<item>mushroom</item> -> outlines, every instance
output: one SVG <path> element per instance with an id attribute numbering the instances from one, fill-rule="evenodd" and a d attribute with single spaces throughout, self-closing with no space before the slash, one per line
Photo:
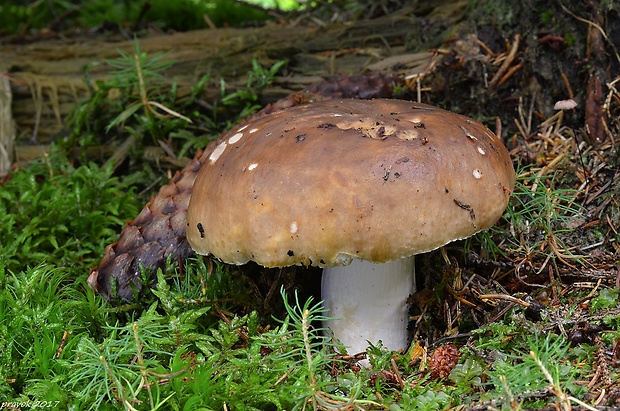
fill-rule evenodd
<path id="1" fill-rule="evenodd" d="M 466 238 L 493 225 L 503 213 L 514 185 L 515 174 L 509 154 L 499 138 L 484 126 L 468 118 L 428 105 L 397 100 L 332 100 L 313 103 L 274 113 L 229 131 L 201 168 L 194 185 L 187 216 L 187 239 L 197 253 L 213 256 L 226 263 L 241 264 L 252 261 L 266 267 L 299 265 L 324 267 L 322 282 L 322 298 L 330 316 L 340 318 L 329 323 L 334 335 L 353 353 L 364 351 L 368 342 L 381 342 L 392 351 L 407 348 L 408 298 L 415 290 L 414 255 L 438 248 L 452 241 Z"/>

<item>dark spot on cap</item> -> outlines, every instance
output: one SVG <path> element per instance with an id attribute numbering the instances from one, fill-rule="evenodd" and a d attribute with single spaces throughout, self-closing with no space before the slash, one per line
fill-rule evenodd
<path id="1" fill-rule="evenodd" d="M 296 136 L 296 141 L 297 143 L 301 142 L 306 139 L 306 134 L 301 134 Z"/>
<path id="2" fill-rule="evenodd" d="M 325 264 L 325 262 L 322 258 L 320 261 L 321 264 Z"/>
<path id="3" fill-rule="evenodd" d="M 414 124 L 414 128 L 420 128 L 425 129 L 425 124 L 422 122 L 417 122 L 415 123 Z"/>
<path id="4" fill-rule="evenodd" d="M 332 123 L 324 123 L 319 125 L 316 127 L 320 129 L 323 128 L 328 129 L 336 127 L 336 125 Z"/>
<path id="5" fill-rule="evenodd" d="M 453 200 L 457 206 L 467 211 L 469 211 L 470 217 L 473 220 L 475 220 L 475 212 L 471 205 L 464 203 L 459 200 L 455 198 Z"/>
<path id="6" fill-rule="evenodd" d="M 204 238 L 204 229 L 201 223 L 198 223 L 197 226 L 197 228 L 199 232 L 201 238 Z"/>
<path id="7" fill-rule="evenodd" d="M 288 250 L 287 255 L 291 257 L 295 256 L 294 255 L 294 254 L 293 250 Z"/>

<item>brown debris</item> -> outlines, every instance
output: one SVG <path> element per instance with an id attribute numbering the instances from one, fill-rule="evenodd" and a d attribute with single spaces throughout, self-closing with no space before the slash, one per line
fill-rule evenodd
<path id="1" fill-rule="evenodd" d="M 486 88 L 490 91 L 497 88 L 502 84 L 506 82 L 509 77 L 522 67 L 523 63 L 521 62 L 515 66 L 511 67 L 512 62 L 516 59 L 517 52 L 519 49 L 520 39 L 520 35 L 516 34 L 513 42 L 509 52 L 506 56 L 505 59 L 499 69 L 489 83 L 488 88 Z"/>
<path id="2" fill-rule="evenodd" d="M 607 71 L 609 64 L 603 39 L 604 33 L 601 28 L 604 24 L 604 19 L 600 5 L 596 0 L 589 0 L 590 6 L 592 12 L 594 21 L 589 22 L 588 33 L 588 51 L 587 60 L 592 63 L 589 72 L 589 76 L 587 84 L 585 116 L 586 129 L 589 135 L 591 145 L 598 146 L 606 141 L 607 119 L 607 114 L 604 109 L 604 105 L 603 84 L 607 82 Z"/>
<path id="3" fill-rule="evenodd" d="M 457 347 L 451 344 L 449 344 L 437 348 L 432 354 L 429 363 L 429 370 L 433 379 L 446 379 L 457 364 L 459 359 L 460 353 Z"/>
<path id="4" fill-rule="evenodd" d="M 606 121 L 606 115 L 602 106 L 603 95 L 601 79 L 592 70 L 588 79 L 586 103 L 586 119 L 585 121 L 587 130 L 590 137 L 590 143 L 594 145 L 601 145 L 605 140 L 605 127 L 603 123 Z"/>

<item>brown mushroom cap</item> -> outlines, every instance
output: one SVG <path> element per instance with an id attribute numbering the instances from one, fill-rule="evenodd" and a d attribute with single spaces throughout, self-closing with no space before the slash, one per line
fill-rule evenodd
<path id="1" fill-rule="evenodd" d="M 484 126 L 466 117 L 428 105 L 397 100 L 335 100 L 312 103 L 275 113 L 229 131 L 202 167 L 194 185 L 188 212 L 187 236 L 190 244 L 199 254 L 211 254 L 227 263 L 242 264 L 252 260 L 266 267 L 280 267 L 299 264 L 325 266 L 344 264 L 355 258 L 376 262 L 385 262 L 432 250 L 454 240 L 465 238 L 494 224 L 503 213 L 514 185 L 515 175 L 509 154 L 498 137 Z"/>

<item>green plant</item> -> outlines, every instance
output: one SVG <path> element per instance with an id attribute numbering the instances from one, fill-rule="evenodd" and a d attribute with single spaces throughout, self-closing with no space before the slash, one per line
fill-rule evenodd
<path id="1" fill-rule="evenodd" d="M 445 392 L 439 391 L 425 390 L 425 392 L 418 394 L 413 394 L 406 390 L 402 395 L 398 404 L 393 404 L 389 407 L 389 411 L 437 411 L 446 409 L 450 405 L 451 399 Z"/>
<path id="2" fill-rule="evenodd" d="M 114 130 L 121 129 L 133 136 L 137 142 L 145 142 L 149 137 L 154 143 L 181 129 L 193 121 L 179 112 L 189 109 L 199 97 L 205 84 L 209 79 L 208 75 L 201 77 L 191 90 L 190 98 L 181 103 L 177 101 L 176 84 L 168 85 L 164 73 L 174 65 L 174 60 L 169 59 L 165 53 L 155 53 L 149 54 L 141 50 L 137 38 L 131 53 L 119 50 L 119 57 L 105 62 L 112 70 L 108 79 L 96 81 L 96 85 L 90 82 L 89 70 L 98 63 L 94 63 L 85 67 L 85 81 L 91 91 L 91 97 L 75 107 L 68 119 L 68 127 L 72 132 L 63 145 L 71 147 L 75 145 L 86 146 L 96 144 Z M 197 113 L 193 113 L 200 126 L 206 121 L 208 127 L 213 125 L 208 118 Z"/>
<path id="3" fill-rule="evenodd" d="M 210 26 L 205 20 L 205 14 L 213 26 L 220 27 L 224 25 L 231 26 L 238 26 L 250 22 L 262 21 L 269 18 L 268 14 L 257 8 L 251 7 L 240 1 L 218 0 L 204 0 L 200 1 L 190 0 L 177 0 L 173 2 L 162 0 L 152 0 L 152 6 L 146 14 L 146 18 L 151 21 L 162 22 L 165 26 L 179 31 L 206 28 Z"/>
<path id="4" fill-rule="evenodd" d="M 12 273 L 0 265 L 0 333 L 1 337 L 0 342 L 0 385 L 4 386 L 0 391 L 5 394 L 14 390 L 19 392 L 26 386 L 29 379 L 36 378 L 52 378 L 57 374 L 62 372 L 62 368 L 54 359 L 64 333 L 70 331 L 72 327 L 66 320 L 65 314 L 75 307 L 75 301 L 58 299 L 58 295 L 63 293 L 68 276 L 66 269 L 41 266 L 29 269 L 18 274 Z M 10 387 L 5 385 L 10 381 Z"/>
<path id="5" fill-rule="evenodd" d="M 602 288 L 596 297 L 592 299 L 591 306 L 591 311 L 593 312 L 600 309 L 606 309 L 616 307 L 618 306 L 619 300 L 620 291 L 616 288 L 608 289 L 610 288 Z"/>
<path id="6" fill-rule="evenodd" d="M 484 374 L 483 366 L 477 361 L 471 358 L 466 358 L 463 362 L 459 363 L 451 372 L 449 376 L 452 381 L 461 389 L 468 389 L 482 385 L 482 377 Z"/>
<path id="7" fill-rule="evenodd" d="M 137 404 L 146 403 L 150 409 L 158 409 L 174 395 L 169 393 L 165 398 L 158 382 L 160 374 L 166 373 L 161 365 L 161 360 L 174 356 L 174 344 L 170 334 L 170 329 L 164 317 L 156 313 L 157 304 L 153 304 L 139 319 L 124 326 L 105 326 L 107 336 L 102 343 L 96 344 L 90 336 L 82 336 L 77 345 L 74 361 L 71 362 L 72 373 L 65 385 L 74 391 L 78 400 L 91 409 L 101 409 L 102 404 L 118 402 L 126 411 L 136 409 Z"/>
<path id="8" fill-rule="evenodd" d="M 86 2 L 80 2 L 76 0 L 55 0 L 43 1 L 39 0 L 19 3 L 7 1 L 0 3 L 0 19 L 3 29 L 11 33 L 18 31 L 25 32 L 32 28 L 37 29 L 51 26 L 63 28 L 76 26 L 83 29 L 95 30 L 104 25 L 131 26 L 134 30 L 146 24 L 165 30 L 185 31 L 208 28 L 204 15 L 208 15 L 210 22 L 219 27 L 225 24 L 238 26 L 248 22 L 265 20 L 270 17 L 267 13 L 239 2 L 224 0 L 179 0 L 172 2 L 164 0 L 150 0 L 147 7 L 141 2 L 131 2 L 115 0 L 93 0 Z M 294 9 L 297 4 L 294 0 L 278 0 L 286 10 Z"/>
<path id="9" fill-rule="evenodd" d="M 92 29 L 97 27 L 105 23 L 109 25 L 125 25 L 134 24 L 140 15 L 143 5 L 138 2 L 120 2 L 116 0 L 92 0 L 84 3 L 74 9 L 75 13 L 71 16 L 74 16 L 80 26 Z"/>
<path id="10" fill-rule="evenodd" d="M 517 172 L 518 177 L 512 197 L 504 217 L 507 223 L 504 227 L 498 230 L 506 241 L 501 247 L 531 258 L 538 256 L 545 258 L 553 257 L 572 265 L 571 261 L 579 260 L 578 256 L 573 255 L 564 242 L 563 238 L 574 234 L 570 224 L 583 216 L 584 208 L 576 202 L 580 192 L 573 189 L 562 188 L 554 176 L 541 176 L 520 168 Z M 494 228 L 491 235 L 497 237 L 498 228 Z"/>
<path id="11" fill-rule="evenodd" d="M 552 373 L 545 364 L 545 363 L 536 352 L 530 351 L 530 356 L 539 368 L 542 373 L 551 385 L 547 389 L 558 398 L 558 408 L 571 409 L 570 403 L 573 402 L 591 411 L 597 411 L 597 408 L 593 407 L 573 396 L 566 393 L 562 386 L 558 373 Z"/>
<path id="12" fill-rule="evenodd" d="M 58 0 L 40 1 L 21 2 L 0 2 L 0 22 L 2 29 L 12 33 L 19 31 L 25 32 L 31 28 L 40 29 L 53 22 L 59 14 L 65 13 L 69 13 L 76 10 L 76 6 L 65 0 Z"/>
<path id="13" fill-rule="evenodd" d="M 311 297 L 301 306 L 296 293 L 294 297 L 295 305 L 290 305 L 282 288 L 281 293 L 284 300 L 287 313 L 287 318 L 272 332 L 267 332 L 260 337 L 263 344 L 272 350 L 274 364 L 279 364 L 277 371 L 293 383 L 287 389 L 291 391 L 288 397 L 291 404 L 291 410 L 305 409 L 310 406 L 314 409 L 327 409 L 365 403 L 365 401 L 357 400 L 356 396 L 361 392 L 361 381 L 357 379 L 349 385 L 348 396 L 338 395 L 329 391 L 331 383 L 326 372 L 335 360 L 333 356 L 335 346 L 331 341 L 328 329 L 314 326 L 312 324 L 323 324 L 331 319 L 323 314 L 327 311 L 321 303 L 313 304 Z"/>
<path id="14" fill-rule="evenodd" d="M 191 88 L 188 98 L 177 98 L 176 86 L 166 84 L 164 73 L 172 67 L 175 62 L 162 53 L 149 54 L 141 50 L 137 39 L 131 53 L 120 51 L 117 59 L 105 61 L 113 70 L 109 79 L 97 81 L 95 85 L 90 83 L 88 73 L 90 66 L 85 67 L 85 80 L 91 91 L 91 97 L 76 107 L 70 115 L 68 127 L 72 132 L 62 145 L 72 148 L 74 145 L 87 146 L 100 143 L 115 130 L 121 130 L 131 136 L 139 143 L 145 143 L 149 139 L 156 143 L 167 138 L 166 145 L 174 142 L 181 145 L 175 156 L 193 155 L 194 150 L 201 149 L 214 139 L 217 132 L 260 108 L 258 94 L 271 83 L 285 62 L 280 60 L 268 68 L 264 68 L 254 59 L 244 88 L 228 93 L 224 79 L 220 80 L 222 99 L 213 103 L 212 113 L 205 113 L 202 99 L 206 85 L 211 79 L 208 74 L 202 75 Z M 230 109 L 235 120 L 231 120 L 230 113 L 222 114 L 222 105 Z M 214 130 L 216 133 L 196 134 L 196 130 Z M 180 112 L 191 113 L 192 120 Z M 192 130 L 187 128 L 188 123 L 194 123 Z M 164 92 L 164 87 L 169 87 L 168 92 Z"/>
<path id="15" fill-rule="evenodd" d="M 548 9 L 543 11 L 539 11 L 540 19 L 543 24 L 547 24 L 547 25 L 552 23 L 555 17 L 555 13 L 554 10 L 553 10 Z"/>
<path id="16" fill-rule="evenodd" d="M 220 83 L 221 93 L 224 97 L 222 99 L 222 104 L 229 106 L 243 107 L 240 116 L 242 118 L 254 112 L 260 107 L 258 97 L 259 93 L 268 85 L 272 83 L 277 73 L 286 63 L 286 61 L 278 61 L 269 68 L 263 68 L 255 58 L 252 62 L 252 68 L 248 74 L 248 79 L 245 88 L 227 94 L 224 79 Z"/>
<path id="17" fill-rule="evenodd" d="M 263 337 L 265 346 L 271 349 L 276 364 L 281 364 L 286 366 L 280 366 L 278 371 L 284 374 L 294 372 L 290 377 L 295 378 L 299 383 L 300 392 L 292 399 L 296 403 L 293 409 L 305 408 L 311 402 L 316 409 L 318 399 L 322 389 L 317 375 L 330 361 L 328 351 L 329 340 L 325 334 L 320 333 L 326 329 L 311 328 L 311 321 L 324 321 L 328 319 L 322 315 L 325 311 L 320 304 L 311 306 L 312 299 L 308 299 L 302 308 L 295 294 L 296 304 L 293 308 L 286 300 L 286 296 L 282 291 L 282 295 L 285 299 L 285 304 L 288 316 L 274 333 L 266 333 Z"/>
<path id="18" fill-rule="evenodd" d="M 544 338 L 535 336 L 526 337 L 522 343 L 513 345 L 513 352 L 509 353 L 502 359 L 495 361 L 491 370 L 487 372 L 490 381 L 486 384 L 496 388 L 494 396 L 503 400 L 512 401 L 530 401 L 546 391 L 550 377 L 556 386 L 576 392 L 582 390 L 574 382 L 577 376 L 587 373 L 588 371 L 573 364 L 574 357 L 569 354 L 570 345 L 566 338 L 552 334 L 547 334 Z M 546 364 L 544 369 L 540 364 Z"/>
<path id="19" fill-rule="evenodd" d="M 362 378 L 353 374 L 342 375 L 338 387 L 328 373 L 334 363 L 332 344 L 322 330 L 311 325 L 325 320 L 321 306 L 308 301 L 302 306 L 295 295 L 294 305 L 285 302 L 288 315 L 281 325 L 265 332 L 257 313 L 215 321 L 211 313 L 221 312 L 217 301 L 211 300 L 201 291 L 203 301 L 178 299 L 177 285 L 168 286 L 160 271 L 157 299 L 144 311 L 113 314 L 117 310 L 94 307 L 97 325 L 96 332 L 82 322 L 93 292 L 79 293 L 69 286 L 61 270 L 42 267 L 30 271 L 28 277 L 0 276 L 3 293 L 0 329 L 8 338 L 3 341 L 0 373 L 3 377 L 0 390 L 6 398 L 18 401 L 52 401 L 67 408 L 126 410 L 221 408 L 257 410 L 272 409 L 321 409 L 353 405 L 358 408 L 377 403 L 356 398 L 362 393 Z M 206 284 L 194 283 L 191 288 L 202 290 L 214 284 L 207 278 Z M 20 314 L 11 319 L 7 312 L 19 310 Z M 26 325 L 42 323 L 47 326 L 39 328 Z M 7 385 L 18 374 L 19 380 Z"/>
<path id="20" fill-rule="evenodd" d="M 116 126 L 123 124 L 139 110 L 142 109 L 145 119 L 156 122 L 148 128 L 151 133 L 157 133 L 157 119 L 161 120 L 176 117 L 191 123 L 190 119 L 169 108 L 165 105 L 151 99 L 148 94 L 157 94 L 164 81 L 162 73 L 173 65 L 175 61 L 166 59 L 166 55 L 162 53 L 148 54 L 140 50 L 139 43 L 135 40 L 134 49 L 132 54 L 119 50 L 120 56 L 117 60 L 110 60 L 106 63 L 115 69 L 113 79 L 107 83 L 107 87 L 119 89 L 126 100 L 135 100 L 109 123 L 106 132 Z M 153 135 L 156 141 L 160 136 Z"/>
<path id="21" fill-rule="evenodd" d="M 302 9 L 308 5 L 300 2 L 296 0 L 243 0 L 243 2 L 250 4 L 254 4 L 264 8 L 273 9 L 277 9 L 287 11 Z"/>
<path id="22" fill-rule="evenodd" d="M 127 219 L 137 214 L 141 201 L 126 183 L 113 176 L 111 167 L 101 168 L 93 163 L 74 168 L 63 154 L 54 151 L 16 173 L 0 188 L 0 266 L 10 271 L 17 272 L 47 261 L 77 274 L 84 274 L 98 259 L 103 248 L 115 239 L 118 231 Z"/>

